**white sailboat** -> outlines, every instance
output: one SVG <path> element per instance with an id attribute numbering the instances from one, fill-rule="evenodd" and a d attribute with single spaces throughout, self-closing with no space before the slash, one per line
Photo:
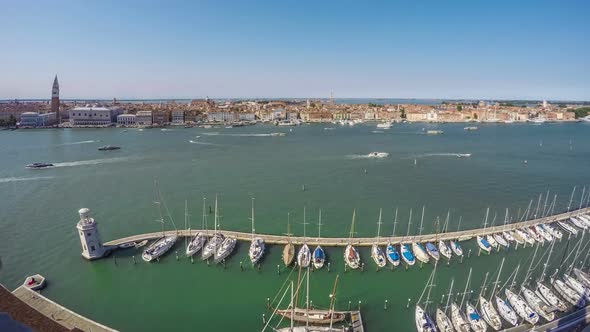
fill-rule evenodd
<path id="1" fill-rule="evenodd" d="M 448 294 L 447 295 L 447 300 L 444 310 L 437 308 L 436 313 L 436 321 L 437 327 L 440 332 L 454 332 L 454 330 L 451 319 L 447 316 L 446 312 L 449 307 L 450 298 L 452 297 L 452 290 L 454 282 L 454 279 L 452 279 Z"/>
<path id="2" fill-rule="evenodd" d="M 380 209 L 379 216 L 377 235 L 376 242 L 372 245 L 371 252 L 371 256 L 375 263 L 379 268 L 383 268 L 387 264 L 387 260 L 385 255 L 383 251 L 379 246 L 380 233 L 380 229 L 382 222 L 381 223 L 382 217 L 382 209 Z"/>
<path id="3" fill-rule="evenodd" d="M 436 326 L 434 322 L 427 312 L 428 305 L 431 303 L 429 301 L 431 289 L 434 285 L 434 279 L 436 271 L 436 262 L 435 267 L 428 280 L 420 298 L 417 303 L 415 310 L 415 317 L 416 327 L 418 332 L 436 332 Z M 424 310 L 420 305 L 422 297 L 426 288 L 428 288 L 427 297 L 424 303 Z"/>
<path id="4" fill-rule="evenodd" d="M 448 259 L 450 259 L 452 255 L 452 251 L 446 243 L 441 239 L 439 239 L 438 244 L 438 250 L 440 254 L 444 257 Z M 450 214 L 448 211 L 447 216 L 447 217 L 443 226 L 443 233 L 446 233 L 447 231 Z"/>
<path id="5" fill-rule="evenodd" d="M 461 304 L 457 305 L 454 301 L 451 305 L 451 320 L 456 331 L 459 332 L 468 332 L 471 330 L 470 326 L 470 322 L 461 309 L 467 293 L 468 283 L 466 283 L 465 288 L 462 294 Z M 471 272 L 471 268 L 467 279 L 470 280 Z"/>
<path id="6" fill-rule="evenodd" d="M 199 232 L 191 239 L 186 248 L 186 256 L 191 257 L 195 254 L 202 249 L 206 242 L 207 237 L 203 232 Z M 188 228 L 190 233 L 190 222 L 188 219 L 188 212 L 187 203 L 185 200 L 185 224 L 189 224 Z M 204 219 L 206 218 L 205 211 L 205 198 L 203 198 L 203 226 L 205 222 Z"/>
<path id="7" fill-rule="evenodd" d="M 550 247 L 550 249 L 540 277 L 537 282 L 537 287 L 535 291 L 535 294 L 546 303 L 556 309 L 562 312 L 567 311 L 568 307 L 551 289 L 543 284 L 543 281 L 545 277 L 546 270 L 549 265 L 549 263 L 555 242 L 553 242 Z"/>
<path id="8" fill-rule="evenodd" d="M 463 255 L 463 251 L 458 239 L 454 240 L 451 240 L 450 243 L 450 247 L 453 252 L 455 255 L 460 257 Z M 460 230 L 460 226 L 462 219 L 462 217 L 461 216 L 458 223 L 457 232 Z"/>
<path id="9" fill-rule="evenodd" d="M 252 198 L 251 218 L 252 228 L 252 239 L 251 244 L 249 250 L 249 257 L 253 265 L 257 264 L 264 254 L 265 250 L 265 243 L 263 239 L 255 236 L 255 226 L 254 203 L 254 198 Z"/>
<path id="10" fill-rule="evenodd" d="M 218 247 L 221 245 L 225 238 L 223 234 L 217 232 L 218 220 L 218 200 L 216 195 L 215 201 L 214 220 L 214 231 L 213 235 L 206 245 L 202 252 L 202 259 L 205 260 L 209 258 L 214 255 L 217 251 Z"/>
<path id="11" fill-rule="evenodd" d="M 492 246 L 489 240 L 491 236 L 484 236 L 478 235 L 476 238 L 477 243 L 481 250 L 486 251 L 484 252 L 490 253 L 492 249 Z M 484 234 L 487 227 L 487 220 L 489 212 L 489 208 L 487 208 L 483 228 L 483 230 Z"/>
<path id="12" fill-rule="evenodd" d="M 534 230 L 540 235 L 547 241 L 549 242 L 553 241 L 553 236 L 543 228 L 541 224 L 538 224 L 534 226 Z"/>
<path id="13" fill-rule="evenodd" d="M 540 298 L 532 291 L 525 286 L 521 286 L 521 291 L 524 298 L 534 311 L 536 312 L 547 321 L 551 321 L 555 319 L 555 315 L 550 309 L 544 301 Z"/>
<path id="14" fill-rule="evenodd" d="M 483 332 L 487 331 L 487 326 L 485 322 L 479 314 L 479 313 L 475 307 L 468 301 L 467 300 L 466 306 L 466 310 L 468 319 L 470 323 L 472 329 L 476 332 Z"/>
<path id="15" fill-rule="evenodd" d="M 583 230 L 585 230 L 589 227 L 584 222 L 579 219 L 575 217 L 570 217 L 570 222 L 575 226 Z"/>
<path id="16" fill-rule="evenodd" d="M 233 237 L 225 237 L 217 249 L 214 253 L 214 260 L 215 264 L 223 262 L 233 251 L 236 245 L 237 241 L 237 239 Z"/>
<path id="17" fill-rule="evenodd" d="M 402 242 L 400 246 L 401 256 L 404 261 L 407 265 L 411 266 L 414 265 L 416 260 L 414 255 L 410 247 L 410 244 Z M 406 238 L 409 234 L 412 216 L 412 209 L 410 209 L 410 211 Z"/>
<path id="18" fill-rule="evenodd" d="M 287 231 L 286 235 L 288 236 L 288 243 L 284 246 L 282 256 L 283 262 L 286 266 L 290 266 L 292 263 L 294 259 L 295 255 L 295 247 L 291 240 L 290 219 L 290 213 L 288 213 L 287 224 Z"/>
<path id="19" fill-rule="evenodd" d="M 147 247 L 142 254 L 142 259 L 147 262 L 150 262 L 157 259 L 161 256 L 165 254 L 176 242 L 178 238 L 177 234 L 171 235 L 166 235 L 164 231 L 164 223 L 165 223 L 161 208 L 162 204 L 164 204 L 161 194 L 157 189 L 157 200 L 155 203 L 158 207 L 159 217 L 160 217 L 157 221 L 161 223 L 162 227 L 162 236 L 156 241 Z M 175 224 L 169 213 L 167 213 L 168 216 L 176 231 L 177 231 Z"/>
<path id="20" fill-rule="evenodd" d="M 323 249 L 320 245 L 317 245 L 313 252 L 313 256 L 312 260 L 314 268 L 316 269 L 320 269 L 324 266 L 326 258 L 326 257 L 325 253 Z M 318 238 L 321 238 L 321 227 L 322 223 L 321 222 L 321 208 L 319 211 L 318 233 Z"/>
<path id="21" fill-rule="evenodd" d="M 412 245 L 412 250 L 416 258 L 423 263 L 428 263 L 430 258 L 426 250 L 422 244 L 418 242 L 413 242 Z M 423 206 L 422 212 L 422 216 L 420 225 L 419 230 L 419 236 L 421 236 L 423 227 L 423 222 L 425 207 Z"/>
<path id="22" fill-rule="evenodd" d="M 575 236 L 578 234 L 578 230 L 570 225 L 570 224 L 563 220 L 559 220 L 561 221 L 557 221 L 557 224 L 563 229 L 567 232 Z"/>
<path id="23" fill-rule="evenodd" d="M 551 282 L 556 291 L 568 302 L 572 305 L 581 308 L 586 305 L 586 301 L 583 296 L 578 293 L 565 284 L 562 280 L 555 279 Z"/>
<path id="24" fill-rule="evenodd" d="M 308 267 L 311 261 L 311 252 L 307 244 L 306 233 L 306 208 L 304 207 L 303 217 L 304 237 L 304 243 L 302 247 L 300 249 L 297 256 L 297 261 L 298 265 L 304 268 Z"/>
<path id="25" fill-rule="evenodd" d="M 399 266 L 401 258 L 399 253 L 396 248 L 391 242 L 391 240 L 390 240 L 387 245 L 386 250 L 386 255 L 389 262 L 394 266 Z M 396 208 L 394 221 L 393 225 L 393 229 L 391 237 L 395 237 L 395 230 L 397 222 L 397 208 Z"/>
<path id="26" fill-rule="evenodd" d="M 539 318 L 538 314 L 530 307 L 526 301 L 517 294 L 508 289 L 505 289 L 505 294 L 512 307 L 519 316 L 530 324 L 534 325 L 538 322 Z"/>
<path id="27" fill-rule="evenodd" d="M 479 297 L 479 302 L 480 312 L 482 316 L 489 326 L 493 329 L 497 331 L 502 328 L 502 323 L 500 317 L 498 313 L 495 309 L 492 303 L 492 298 L 494 297 L 496 288 L 499 282 L 499 278 L 502 270 L 505 258 L 503 257 L 494 286 L 490 295 L 489 300 L 484 297 L 483 293 L 485 285 L 485 280 Z M 488 275 L 486 272 L 486 281 Z"/>
<path id="28" fill-rule="evenodd" d="M 349 242 L 344 251 L 344 260 L 347 266 L 352 269 L 358 269 L 360 266 L 360 256 L 358 252 L 354 247 L 352 241 L 354 234 L 354 227 L 356 214 L 356 210 L 353 210 L 353 214 L 350 233 Z"/>

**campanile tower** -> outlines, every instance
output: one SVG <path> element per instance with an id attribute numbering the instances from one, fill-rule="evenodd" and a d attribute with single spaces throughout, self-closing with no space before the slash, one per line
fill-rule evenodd
<path id="1" fill-rule="evenodd" d="M 60 108 L 59 91 L 59 85 L 57 75 L 56 75 L 53 82 L 51 98 L 51 112 L 55 112 L 56 114 L 56 119 L 58 124 L 62 123 L 61 122 L 61 118 L 59 108 Z"/>

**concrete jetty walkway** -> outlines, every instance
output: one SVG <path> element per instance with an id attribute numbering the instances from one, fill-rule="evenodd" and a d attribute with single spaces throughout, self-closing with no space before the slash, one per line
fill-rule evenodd
<path id="1" fill-rule="evenodd" d="M 566 220 L 572 216 L 576 216 L 582 214 L 590 213 L 590 208 L 585 208 L 577 210 L 527 221 L 491 227 L 436 234 L 413 235 L 409 236 L 381 237 L 378 243 L 380 245 L 385 245 L 389 242 L 394 244 L 418 242 L 422 243 L 440 240 L 458 240 L 463 241 L 476 237 L 531 226 L 542 223 L 551 223 L 562 220 Z M 323 246 L 346 246 L 350 240 L 348 237 L 341 238 L 319 237 L 321 238 L 303 237 L 288 237 L 283 235 L 261 234 L 256 234 L 257 237 L 262 237 L 267 244 L 286 244 L 290 241 L 296 245 L 301 245 L 305 243 L 312 244 L 319 244 Z M 163 232 L 154 232 L 131 236 L 106 242 L 104 246 L 116 248 L 118 246 L 127 243 L 160 238 Z M 250 241 L 252 237 L 252 233 L 235 231 L 217 230 L 227 236 L 234 237 L 239 240 L 246 241 Z M 353 239 L 353 244 L 360 246 L 371 246 L 378 240 L 373 237 L 358 237 Z M 206 232 L 203 230 L 180 230 L 176 231 L 166 231 L 165 235 L 172 235 L 176 234 L 183 237 L 192 236 L 199 232 Z M 210 229 L 209 234 L 214 233 Z"/>

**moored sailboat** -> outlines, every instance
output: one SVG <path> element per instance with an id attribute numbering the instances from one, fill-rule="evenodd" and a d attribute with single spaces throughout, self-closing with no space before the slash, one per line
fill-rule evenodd
<path id="1" fill-rule="evenodd" d="M 288 237 L 288 241 L 286 245 L 284 246 L 282 255 L 283 263 L 287 266 L 291 265 L 294 259 L 295 255 L 295 247 L 291 240 L 290 225 L 290 213 L 288 213 L 287 233 L 286 234 Z"/>
<path id="2" fill-rule="evenodd" d="M 207 240 L 207 236 L 201 232 L 199 232 L 191 239 L 186 248 L 186 256 L 191 257 L 203 248 Z M 203 198 L 203 225 L 204 227 L 206 215 L 205 210 L 206 200 L 207 199 Z M 188 214 L 186 206 L 186 201 L 185 203 L 185 220 L 188 219 Z M 188 220 L 186 222 L 190 224 Z M 189 230 L 190 232 L 190 225 Z"/>
<path id="3" fill-rule="evenodd" d="M 352 269 L 358 269 L 360 266 L 360 256 L 358 252 L 354 247 L 352 241 L 354 233 L 354 228 L 356 213 L 353 209 L 353 214 L 350 233 L 349 242 L 344 251 L 344 260 L 347 266 Z"/>
<path id="4" fill-rule="evenodd" d="M 505 294 L 512 307 L 519 316 L 530 324 L 534 325 L 538 322 L 539 318 L 538 314 L 530 307 L 526 301 L 517 294 L 508 289 L 505 289 Z"/>
<path id="5" fill-rule="evenodd" d="M 379 246 L 380 232 L 382 214 L 382 210 L 380 208 L 379 217 L 377 235 L 376 242 L 372 245 L 371 252 L 371 256 L 375 263 L 379 268 L 385 267 L 386 263 L 387 265 L 387 260 L 385 255 L 383 251 Z"/>
<path id="6" fill-rule="evenodd" d="M 303 220 L 304 234 L 304 243 L 300 249 L 297 256 L 297 262 L 300 267 L 307 268 L 309 265 L 311 261 L 311 252 L 306 242 L 307 242 L 306 235 L 306 210 L 304 206 Z"/>
<path id="7" fill-rule="evenodd" d="M 225 238 L 223 234 L 217 232 L 218 220 L 218 200 L 216 195 L 215 201 L 214 224 L 214 231 L 213 235 L 206 245 L 202 252 L 202 259 L 205 260 L 209 258 L 215 254 Z"/>
<path id="8" fill-rule="evenodd" d="M 398 266 L 400 263 L 401 258 L 399 253 L 394 245 L 389 241 L 386 247 L 386 255 L 389 262 L 394 266 Z M 397 210 L 396 208 L 394 221 L 393 225 L 393 229 L 391 237 L 395 237 L 395 230 L 397 222 Z"/>
<path id="9" fill-rule="evenodd" d="M 320 245 L 316 245 L 318 246 L 314 249 L 313 254 L 312 262 L 315 269 L 321 269 L 324 265 L 326 258 L 325 253 L 323 249 Z M 319 210 L 318 234 L 318 238 L 321 238 L 321 210 Z"/>
<path id="10" fill-rule="evenodd" d="M 155 203 L 158 207 L 159 217 L 160 217 L 157 221 L 161 223 L 162 227 L 162 236 L 157 240 L 145 249 L 142 254 L 142 259 L 147 262 L 150 262 L 158 258 L 166 253 L 176 242 L 178 238 L 177 234 L 170 235 L 166 235 L 164 231 L 164 225 L 165 221 L 162 213 L 161 206 L 164 202 L 159 191 L 157 191 L 157 200 Z M 168 216 L 174 227 L 176 229 L 175 223 L 168 212 Z"/>
<path id="11" fill-rule="evenodd" d="M 258 263 L 264 254 L 265 250 L 265 244 L 264 239 L 255 236 L 255 226 L 254 203 L 254 198 L 252 198 L 251 218 L 252 228 L 252 238 L 249 250 L 249 257 L 252 264 L 254 265 Z"/>

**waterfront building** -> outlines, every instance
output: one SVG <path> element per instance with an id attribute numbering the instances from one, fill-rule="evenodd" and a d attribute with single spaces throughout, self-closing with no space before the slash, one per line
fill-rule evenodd
<path id="1" fill-rule="evenodd" d="M 438 122 L 438 112 L 434 110 L 430 110 L 426 115 L 426 120 L 429 122 Z"/>
<path id="2" fill-rule="evenodd" d="M 136 115 L 134 114 L 121 114 L 117 116 L 117 124 L 123 126 L 134 126 L 136 123 Z"/>
<path id="3" fill-rule="evenodd" d="M 94 105 L 87 105 L 83 107 L 77 107 L 69 111 L 70 124 L 73 126 L 107 126 L 112 124 L 116 120 L 118 115 L 122 113 L 122 109 L 118 107 L 105 107 Z"/>
<path id="4" fill-rule="evenodd" d="M 172 124 L 184 124 L 185 120 L 185 112 L 181 110 L 175 110 L 171 112 L 172 116 Z"/>
<path id="5" fill-rule="evenodd" d="M 153 123 L 152 111 L 139 111 L 136 113 L 135 122 L 136 124 L 142 126 L 151 126 Z"/>
<path id="6" fill-rule="evenodd" d="M 58 124 L 61 123 L 60 109 L 59 89 L 59 85 L 57 75 L 56 75 L 53 82 L 51 98 L 51 112 L 56 116 L 55 118 Z"/>
<path id="7" fill-rule="evenodd" d="M 217 112 L 209 112 L 207 115 L 207 121 L 210 122 L 233 122 L 237 120 L 237 119 L 236 115 L 232 112 L 224 111 L 219 111 Z"/>
<path id="8" fill-rule="evenodd" d="M 90 215 L 90 210 L 86 208 L 83 208 L 78 211 L 79 213 L 80 219 L 77 224 L 77 228 L 82 248 L 82 256 L 87 259 L 91 260 L 103 257 L 108 251 L 102 244 L 98 230 L 98 224 Z"/>
<path id="9" fill-rule="evenodd" d="M 21 114 L 20 121 L 20 126 L 27 127 L 41 127 L 52 126 L 57 122 L 55 113 L 51 112 L 46 113 L 30 112 L 25 112 Z"/>
<path id="10" fill-rule="evenodd" d="M 238 116 L 240 121 L 255 121 L 256 119 L 255 114 L 253 113 L 239 113 Z"/>
<path id="11" fill-rule="evenodd" d="M 426 113 L 422 112 L 418 112 L 417 111 L 413 112 L 410 112 L 406 113 L 406 117 L 407 121 L 411 122 L 415 122 L 426 121 L 427 117 Z"/>

